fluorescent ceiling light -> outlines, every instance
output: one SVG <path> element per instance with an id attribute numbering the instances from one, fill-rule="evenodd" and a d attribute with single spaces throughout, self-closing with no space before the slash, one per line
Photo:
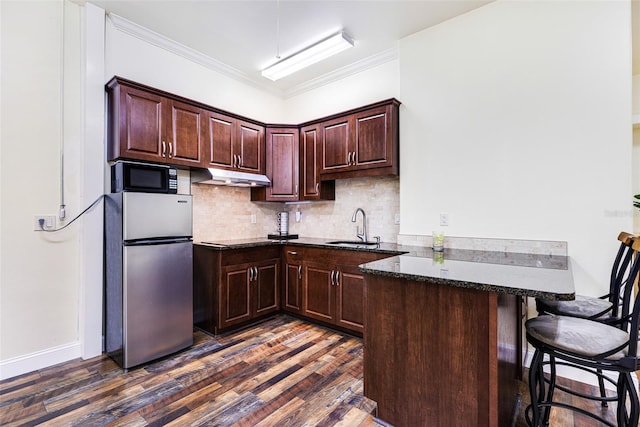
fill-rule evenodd
<path id="1" fill-rule="evenodd" d="M 275 81 L 302 69 L 331 56 L 349 48 L 353 47 L 353 41 L 348 38 L 342 31 L 301 51 L 263 70 L 262 75 L 271 80 Z"/>

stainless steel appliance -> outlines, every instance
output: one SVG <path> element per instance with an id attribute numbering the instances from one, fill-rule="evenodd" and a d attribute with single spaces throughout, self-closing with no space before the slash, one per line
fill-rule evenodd
<path id="1" fill-rule="evenodd" d="M 190 195 L 168 194 L 154 194 L 135 192 L 121 192 L 107 195 L 105 200 L 106 282 L 106 351 L 122 368 L 129 368 L 172 353 L 192 345 L 193 341 L 192 240 L 192 199 Z"/>
<path id="2" fill-rule="evenodd" d="M 176 194 L 178 188 L 177 169 L 168 165 L 158 164 L 153 164 L 129 161 L 119 161 L 111 166 L 111 191 L 114 193 L 124 191 L 131 191 L 153 193 L 163 193 Z"/>

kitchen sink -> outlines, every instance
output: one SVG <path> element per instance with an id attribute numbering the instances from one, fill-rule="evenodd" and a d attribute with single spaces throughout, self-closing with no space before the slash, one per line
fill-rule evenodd
<path id="1" fill-rule="evenodd" d="M 352 246 L 375 246 L 379 244 L 377 242 L 373 242 L 353 241 L 340 240 L 338 241 L 330 241 L 325 243 L 335 245 Z"/>

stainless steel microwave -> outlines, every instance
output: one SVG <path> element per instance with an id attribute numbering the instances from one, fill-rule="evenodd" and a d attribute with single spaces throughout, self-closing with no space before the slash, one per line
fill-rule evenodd
<path id="1" fill-rule="evenodd" d="M 177 169 L 168 165 L 156 164 L 128 161 L 119 161 L 111 166 L 111 192 L 115 193 L 124 191 L 154 193 L 158 193 L 177 194 Z"/>

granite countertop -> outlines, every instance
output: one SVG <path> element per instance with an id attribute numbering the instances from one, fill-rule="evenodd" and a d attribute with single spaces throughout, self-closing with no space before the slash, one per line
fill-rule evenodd
<path id="1" fill-rule="evenodd" d="M 360 270 L 366 274 L 390 277 L 443 285 L 476 289 L 485 291 L 556 300 L 574 300 L 575 290 L 569 257 L 476 251 L 446 250 L 442 253 L 435 253 L 427 248 L 432 254 L 423 256 L 416 256 L 409 254 L 396 256 L 360 265 Z"/>
<path id="2" fill-rule="evenodd" d="M 196 245 L 208 247 L 214 250 L 230 250 L 257 247 L 261 246 L 288 245 L 353 251 L 379 253 L 383 254 L 396 255 L 408 253 L 415 253 L 422 248 L 409 247 L 392 243 L 386 243 L 382 242 L 377 245 L 368 245 L 346 246 L 326 243 L 337 239 L 304 238 L 281 240 L 262 238 L 251 239 L 217 240 L 213 242 L 202 241 L 193 243 Z"/>
<path id="3" fill-rule="evenodd" d="M 194 242 L 195 245 L 221 251 L 265 246 L 286 245 L 387 254 L 389 258 L 360 265 L 360 270 L 367 274 L 376 275 L 461 287 L 533 297 L 538 297 L 555 300 L 571 300 L 575 298 L 575 291 L 569 257 L 505 252 L 451 249 L 438 253 L 427 247 L 412 246 L 381 242 L 379 245 L 340 246 L 326 242 L 338 239 L 304 238 L 285 240 L 272 240 L 265 238 L 224 240 L 212 242 Z"/>

